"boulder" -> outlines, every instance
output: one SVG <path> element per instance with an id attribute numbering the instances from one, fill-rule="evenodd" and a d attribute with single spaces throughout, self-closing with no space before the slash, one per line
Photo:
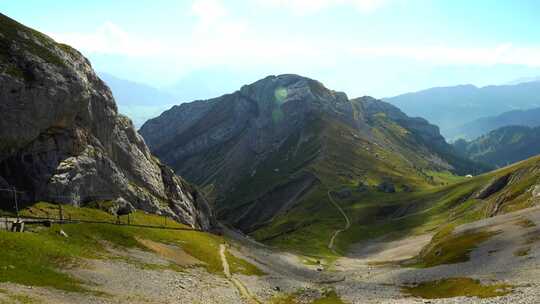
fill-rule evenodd
<path id="1" fill-rule="evenodd" d="M 414 189 L 410 186 L 408 185 L 402 185 L 403 192 L 412 192 L 413 190 Z"/>
<path id="2" fill-rule="evenodd" d="M 369 189 L 369 187 L 363 183 L 361 182 L 359 182 L 355 190 L 356 192 L 360 193 L 367 192 Z"/>
<path id="3" fill-rule="evenodd" d="M 534 204 L 535 203 L 540 203 L 540 185 L 536 185 L 538 186 L 535 186 L 532 192 L 532 196 Z"/>
<path id="4" fill-rule="evenodd" d="M 340 199 L 344 199 L 348 198 L 352 196 L 352 192 L 351 190 L 347 188 L 344 188 L 336 192 L 333 193 Z"/>
<path id="5" fill-rule="evenodd" d="M 392 182 L 386 181 L 384 181 L 377 186 L 378 191 L 386 193 L 395 193 L 396 191 L 395 186 Z"/>
<path id="6" fill-rule="evenodd" d="M 502 190 L 509 182 L 511 175 L 512 174 L 509 174 L 493 179 L 490 183 L 478 192 L 475 196 L 476 199 L 485 199 L 498 192 Z"/>
<path id="7" fill-rule="evenodd" d="M 0 176 L 0 188 L 9 188 L 9 185 L 5 179 Z"/>
<path id="8" fill-rule="evenodd" d="M 136 210 L 132 204 L 123 198 L 121 197 L 107 203 L 98 204 L 98 207 L 111 214 L 120 216 L 129 214 L 133 213 Z"/>

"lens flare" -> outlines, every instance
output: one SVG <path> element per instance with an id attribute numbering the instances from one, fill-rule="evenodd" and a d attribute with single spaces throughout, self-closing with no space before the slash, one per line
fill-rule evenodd
<path id="1" fill-rule="evenodd" d="M 286 88 L 282 87 L 277 87 L 274 93 L 275 101 L 274 99 L 275 104 L 275 108 L 272 112 L 272 119 L 274 123 L 278 123 L 282 121 L 284 117 L 284 114 L 281 108 L 281 106 L 287 98 L 288 96 L 288 92 Z"/>
<path id="2" fill-rule="evenodd" d="M 275 91 L 275 102 L 280 105 L 283 103 L 288 96 L 288 92 L 286 88 L 282 87 L 278 87 Z"/>

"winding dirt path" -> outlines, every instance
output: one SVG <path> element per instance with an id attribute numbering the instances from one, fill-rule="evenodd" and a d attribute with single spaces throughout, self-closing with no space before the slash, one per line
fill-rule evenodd
<path id="1" fill-rule="evenodd" d="M 328 247 L 332 251 L 337 254 L 337 253 L 334 248 L 335 239 L 339 234 L 340 233 L 345 231 L 349 229 L 351 225 L 348 217 L 341 207 L 334 201 L 331 194 L 329 189 L 327 192 L 328 197 L 330 201 L 338 210 L 343 216 L 346 222 L 345 227 L 341 229 L 336 230 L 333 234 L 329 242 Z"/>
<path id="2" fill-rule="evenodd" d="M 220 246 L 220 255 L 223 267 L 223 271 L 227 279 L 231 281 L 238 290 L 243 298 L 247 300 L 251 304 L 262 304 L 254 296 L 250 294 L 249 290 L 245 287 L 241 281 L 233 277 L 230 271 L 230 267 L 226 257 L 226 247 L 223 243 Z"/>

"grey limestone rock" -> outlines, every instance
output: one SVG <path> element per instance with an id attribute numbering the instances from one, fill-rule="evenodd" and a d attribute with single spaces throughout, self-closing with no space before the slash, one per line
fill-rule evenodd
<path id="1" fill-rule="evenodd" d="M 95 74 L 88 60 L 71 47 L 57 43 L 48 37 L 24 26 L 0 14 L 1 49 L 0 54 L 0 162 L 0 184 L 7 184 L 25 192 L 20 198 L 27 203 L 44 200 L 79 205 L 98 200 L 114 200 L 122 197 L 135 207 L 149 212 L 165 214 L 193 227 L 209 229 L 214 218 L 206 201 L 196 189 L 177 176 L 150 153 L 143 139 L 135 130 L 130 120 L 118 113 L 111 91 Z"/>

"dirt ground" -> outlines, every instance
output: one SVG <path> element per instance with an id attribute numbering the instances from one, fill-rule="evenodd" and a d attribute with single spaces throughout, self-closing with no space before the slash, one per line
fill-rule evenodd
<path id="1" fill-rule="evenodd" d="M 232 254 L 245 259 L 254 264 L 267 274 L 259 277 L 229 274 L 224 263 L 224 275 L 210 274 L 199 266 L 201 262 L 177 247 L 145 240 L 139 240 L 153 251 L 133 249 L 120 251 L 111 248 L 110 252 L 117 258 L 104 260 L 87 260 L 78 268 L 69 270 L 70 274 L 84 282 L 94 292 L 85 294 L 69 293 L 51 289 L 24 286 L 8 283 L 0 283 L 0 303 L 47 303 L 56 304 L 79 303 L 83 304 L 150 303 L 202 303 L 207 304 L 269 303 L 274 296 L 291 294 L 303 289 L 305 295 L 302 301 L 309 303 L 310 297 L 317 298 L 325 289 L 333 288 L 346 303 L 424 303 L 425 300 L 408 296 L 402 293 L 401 287 L 406 284 L 456 277 L 467 277 L 487 282 L 501 282 L 515 286 L 512 293 L 502 297 L 486 299 L 470 298 L 458 298 L 429 300 L 430 303 L 540 303 L 540 242 L 528 242 L 532 236 L 540 237 L 540 207 L 483 220 L 456 228 L 456 233 L 476 229 L 500 232 L 474 249 L 468 262 L 421 269 L 401 267 L 389 262 L 399 261 L 413 257 L 430 241 L 431 235 L 412 236 L 404 239 L 386 242 L 382 239 L 354 245 L 347 256 L 340 258 L 330 265 L 324 265 L 324 271 L 316 271 L 319 266 L 302 263 L 305 257 L 268 248 L 230 230 L 226 233 L 231 242 L 227 249 Z M 171 263 L 183 266 L 182 271 L 170 269 Z M 515 255 L 517 250 L 528 249 L 526 256 Z M 143 265 L 158 265 L 150 268 Z M 221 252 L 222 260 L 226 256 Z"/>

